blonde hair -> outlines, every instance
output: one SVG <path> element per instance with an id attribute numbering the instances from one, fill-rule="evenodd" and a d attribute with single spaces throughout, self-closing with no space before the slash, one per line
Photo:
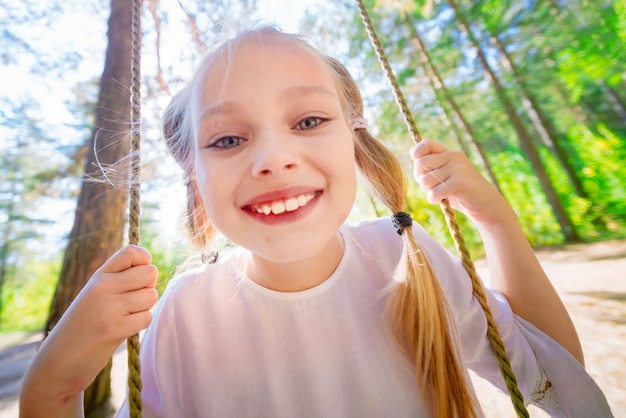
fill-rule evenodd
<path id="1" fill-rule="evenodd" d="M 402 256 L 395 275 L 399 283 L 391 310 L 392 326 L 399 344 L 409 355 L 415 363 L 415 371 L 425 396 L 434 415 L 441 417 L 475 417 L 478 406 L 471 393 L 455 342 L 455 338 L 446 297 L 429 263 L 409 227 L 404 227 Z M 185 228 L 190 241 L 202 252 L 207 252 L 216 233 L 204 209 L 196 183 L 193 179 L 193 136 L 190 122 L 187 118 L 192 83 L 173 98 L 164 115 L 164 135 L 169 151 L 188 176 L 187 187 L 188 201 Z M 397 158 L 365 129 L 356 128 L 354 132 L 356 162 L 371 191 L 394 213 L 402 211 L 405 203 L 406 185 L 403 171 Z M 323 55 L 297 36 L 283 33 L 273 28 L 266 27 L 252 31 L 246 31 L 231 42 L 247 36 L 273 35 L 292 39 L 319 56 L 328 66 L 336 80 L 337 87 L 347 120 L 363 117 L 363 101 L 356 83 L 345 67 L 335 59 Z"/>

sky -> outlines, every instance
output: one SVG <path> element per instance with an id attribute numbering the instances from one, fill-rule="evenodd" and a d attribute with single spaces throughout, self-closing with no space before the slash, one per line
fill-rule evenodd
<path id="1" fill-rule="evenodd" d="M 264 18 L 277 24 L 284 30 L 288 32 L 298 32 L 299 28 L 297 23 L 306 9 L 315 4 L 322 4 L 326 1 L 312 0 L 299 0 L 295 1 L 279 0 L 264 0 L 259 2 L 259 12 Z"/>
<path id="2" fill-rule="evenodd" d="M 17 34 L 21 35 L 39 51 L 56 51 L 68 55 L 75 51 L 97 50 L 103 52 L 106 45 L 106 17 L 104 13 L 99 16 L 91 14 L 88 7 L 71 8 L 72 10 L 60 15 L 52 21 L 49 27 L 24 26 Z M 67 110 L 58 104 L 73 97 L 67 86 L 76 79 L 68 80 L 62 76 L 51 80 L 35 79 L 27 69 L 33 64 L 34 59 L 23 57 L 19 65 L 3 65 L 0 80 L 0 95 L 14 99 L 28 92 L 35 96 L 45 115 L 52 120 L 61 120 L 68 117 Z M 315 4 L 323 4 L 327 0 L 299 0 L 295 3 L 282 0 L 258 0 L 259 17 L 268 22 L 275 23 L 288 32 L 297 32 L 299 20 L 306 9 Z M 102 60 L 86 59 L 80 61 L 76 74 L 89 78 L 102 71 Z M 15 10 L 20 10 L 20 1 L 13 0 L 6 3 Z M 0 9 L 0 19 L 6 19 L 7 10 Z M 182 45 L 173 43 L 170 48 L 179 49 Z M 144 23 L 151 18 L 145 12 Z M 170 2 L 170 7 L 175 8 L 175 2 Z M 170 42 L 176 37 L 170 37 Z M 74 71 L 71 76 L 75 77 Z M 166 51 L 168 46 L 164 45 Z"/>

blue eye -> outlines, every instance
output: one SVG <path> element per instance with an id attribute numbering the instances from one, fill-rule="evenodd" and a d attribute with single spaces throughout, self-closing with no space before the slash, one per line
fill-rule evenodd
<path id="1" fill-rule="evenodd" d="M 208 146 L 211 147 L 226 149 L 234 148 L 242 144 L 244 141 L 242 138 L 234 136 L 226 136 L 216 140 Z"/>
<path id="2" fill-rule="evenodd" d="M 326 120 L 320 117 L 307 117 L 298 122 L 297 127 L 297 128 L 301 130 L 305 130 L 312 129 L 318 126 L 323 122 Z"/>

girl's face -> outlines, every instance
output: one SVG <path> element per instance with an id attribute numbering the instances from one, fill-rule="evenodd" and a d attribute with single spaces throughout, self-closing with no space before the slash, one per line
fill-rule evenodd
<path id="1" fill-rule="evenodd" d="M 215 54 L 204 67 L 195 85 L 191 112 L 195 137 L 195 171 L 197 183 L 208 215 L 220 232 L 234 242 L 250 250 L 256 258 L 275 264 L 319 259 L 337 251 L 339 239 L 337 231 L 350 212 L 356 194 L 356 175 L 353 137 L 345 119 L 335 84 L 329 68 L 317 55 L 293 40 L 274 35 L 240 39 L 228 54 Z"/>

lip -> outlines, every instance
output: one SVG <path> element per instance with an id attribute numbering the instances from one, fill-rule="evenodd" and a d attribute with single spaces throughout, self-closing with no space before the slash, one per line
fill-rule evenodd
<path id="1" fill-rule="evenodd" d="M 313 194 L 317 195 L 322 193 L 322 189 L 309 186 L 294 186 L 264 193 L 256 196 L 245 202 L 240 208 L 244 209 L 248 207 L 277 200 L 286 199 L 304 194 Z"/>
<path id="2" fill-rule="evenodd" d="M 266 224 L 273 225 L 281 223 L 295 221 L 303 217 L 317 205 L 320 196 L 324 193 L 322 189 L 299 186 L 273 191 L 256 196 L 245 204 L 241 208 L 246 214 L 259 221 Z M 314 196 L 307 204 L 293 211 L 288 211 L 278 214 L 267 214 L 260 213 L 252 209 L 252 206 L 271 202 L 277 200 L 283 200 L 304 194 L 313 194 Z"/>

